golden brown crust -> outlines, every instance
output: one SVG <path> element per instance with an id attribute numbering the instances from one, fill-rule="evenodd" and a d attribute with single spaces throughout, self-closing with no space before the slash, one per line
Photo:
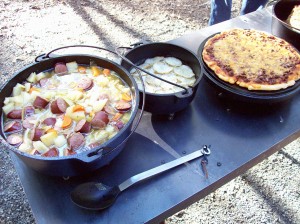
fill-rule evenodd
<path id="1" fill-rule="evenodd" d="M 254 30 L 232 29 L 216 35 L 208 40 L 204 46 L 202 54 L 203 60 L 207 65 L 218 77 L 224 81 L 232 84 L 236 84 L 249 90 L 261 90 L 272 91 L 286 88 L 295 84 L 295 83 L 300 77 L 300 54 L 288 43 L 281 39 L 266 33 Z"/>

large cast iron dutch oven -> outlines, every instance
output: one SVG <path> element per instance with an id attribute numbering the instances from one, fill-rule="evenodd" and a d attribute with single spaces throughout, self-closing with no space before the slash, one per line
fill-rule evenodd
<path id="1" fill-rule="evenodd" d="M 44 174 L 56 176 L 72 176 L 84 174 L 90 172 L 108 164 L 109 162 L 119 154 L 124 147 L 127 139 L 132 132 L 131 129 L 133 125 L 133 122 L 137 114 L 139 101 L 139 92 L 135 81 L 124 68 L 110 60 L 88 55 L 68 55 L 52 58 L 47 58 L 39 62 L 31 64 L 15 74 L 7 83 L 2 86 L 0 97 L 0 108 L 2 109 L 5 97 L 10 96 L 12 92 L 12 88 L 18 83 L 22 82 L 33 72 L 37 73 L 54 68 L 54 65 L 58 62 L 70 62 L 75 61 L 79 64 L 90 65 L 91 60 L 99 66 L 107 68 L 112 70 L 119 74 L 122 79 L 126 82 L 131 89 L 133 97 L 132 114 L 128 123 L 122 128 L 118 134 L 103 144 L 85 152 L 79 154 L 60 157 L 43 157 L 31 155 L 22 152 L 10 145 L 4 140 L 3 125 L 3 116 L 1 116 L 1 129 L 0 138 L 5 147 L 13 152 L 26 164 L 35 170 Z M 139 115 L 139 121 L 141 115 Z"/>
<path id="2" fill-rule="evenodd" d="M 194 97 L 200 81 L 202 77 L 202 68 L 199 60 L 195 54 L 188 50 L 182 47 L 173 44 L 167 43 L 146 43 L 133 48 L 123 56 L 134 64 L 137 65 L 143 64 L 146 59 L 156 57 L 156 56 L 173 57 L 177 58 L 181 60 L 183 64 L 188 65 L 192 69 L 196 76 L 196 81 L 194 85 L 186 89 L 176 93 L 168 94 L 146 93 L 145 110 L 154 114 L 173 114 L 186 108 L 190 104 Z M 123 59 L 121 65 L 129 71 L 134 67 Z"/>
<path id="3" fill-rule="evenodd" d="M 265 6 L 267 7 L 271 5 L 274 5 L 271 13 L 272 17 L 272 33 L 275 35 L 284 39 L 300 50 L 300 30 L 295 28 L 291 26 L 286 22 L 288 18 L 291 13 L 294 6 L 296 5 L 300 5 L 300 1 L 298 0 L 274 0 L 276 1 L 271 1 Z"/>

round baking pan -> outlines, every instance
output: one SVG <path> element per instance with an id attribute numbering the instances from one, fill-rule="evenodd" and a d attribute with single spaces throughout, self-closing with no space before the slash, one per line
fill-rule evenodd
<path id="1" fill-rule="evenodd" d="M 285 101 L 290 99 L 300 90 L 299 85 L 300 87 L 300 80 L 296 81 L 295 85 L 288 87 L 289 88 L 273 91 L 255 91 L 244 88 L 237 85 L 228 83 L 224 81 L 217 77 L 214 71 L 210 69 L 204 61 L 202 55 L 203 49 L 206 42 L 211 38 L 218 33 L 217 33 L 210 36 L 204 40 L 201 44 L 198 49 L 197 54 L 203 67 L 203 72 L 206 79 L 221 91 L 225 93 L 225 97 L 232 99 L 246 102 L 261 103 L 277 103 Z"/>

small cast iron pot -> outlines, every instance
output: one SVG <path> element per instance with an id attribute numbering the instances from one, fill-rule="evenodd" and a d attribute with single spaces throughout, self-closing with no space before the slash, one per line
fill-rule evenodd
<path id="1" fill-rule="evenodd" d="M 145 43 L 137 46 L 125 53 L 124 57 L 129 60 L 136 65 L 141 65 L 146 59 L 151 58 L 158 56 L 169 57 L 174 57 L 180 59 L 182 63 L 188 66 L 192 69 L 196 76 L 196 81 L 194 85 L 189 88 L 176 93 L 161 94 L 151 93 L 146 92 L 145 111 L 151 112 L 153 114 L 167 114 L 171 115 L 186 108 L 193 100 L 200 81 L 202 77 L 202 68 L 199 60 L 195 54 L 188 50 L 180 46 L 168 43 Z M 121 65 L 129 71 L 134 67 L 123 59 Z M 139 94 L 142 94 L 141 90 Z"/>
<path id="2" fill-rule="evenodd" d="M 274 0 L 276 1 L 271 1 L 265 6 L 267 7 L 273 5 L 274 5 L 271 13 L 272 17 L 272 34 L 286 40 L 299 50 L 300 50 L 300 30 L 292 27 L 286 21 L 291 13 L 295 5 L 300 5 L 300 1 L 298 0 Z"/>
<path id="3" fill-rule="evenodd" d="M 33 72 L 37 73 L 51 69 L 53 69 L 55 64 L 58 62 L 70 62 L 75 61 L 79 64 L 90 65 L 91 60 L 99 66 L 107 68 L 116 72 L 128 85 L 131 89 L 133 98 L 132 109 L 132 114 L 128 123 L 121 129 L 119 133 L 112 138 L 101 145 L 79 154 L 60 157 L 42 157 L 28 154 L 20 151 L 6 142 L 3 131 L 3 116 L 1 116 L 1 123 L 0 138 L 5 147 L 13 152 L 27 165 L 33 169 L 44 174 L 55 176 L 73 176 L 85 174 L 106 165 L 120 153 L 124 147 L 127 140 L 132 132 L 131 129 L 134 119 L 137 115 L 139 100 L 139 92 L 135 81 L 123 67 L 109 60 L 89 55 L 68 55 L 52 58 L 48 58 L 36 63 L 31 64 L 15 74 L 10 80 L 1 87 L 0 100 L 0 107 L 2 112 L 3 103 L 5 98 L 11 95 L 13 87 L 18 83 L 25 81 L 28 76 Z"/>

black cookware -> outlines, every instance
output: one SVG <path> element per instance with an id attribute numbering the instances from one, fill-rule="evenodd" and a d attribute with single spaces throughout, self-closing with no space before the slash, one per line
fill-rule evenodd
<path id="1" fill-rule="evenodd" d="M 202 77 L 202 70 L 200 62 L 196 55 L 190 51 L 182 47 L 173 44 L 167 43 L 146 43 L 135 47 L 129 51 L 124 55 L 126 59 L 130 60 L 133 64 L 138 65 L 142 64 L 146 59 L 156 57 L 156 56 L 173 57 L 180 59 L 187 66 L 191 67 L 196 76 L 196 81 L 194 85 L 189 88 L 176 93 L 168 94 L 162 94 L 146 93 L 145 110 L 154 114 L 173 114 L 186 108 L 190 104 L 194 97 L 200 81 Z M 122 60 L 121 65 L 129 71 L 134 67 L 125 60 Z"/>
<path id="2" fill-rule="evenodd" d="M 298 29 L 294 28 L 287 23 L 288 16 L 291 14 L 292 10 L 295 5 L 300 5 L 300 1 L 298 0 L 277 0 L 275 1 L 270 1 L 267 6 L 267 7 L 270 5 L 274 5 L 271 13 L 272 17 L 272 33 L 275 35 L 284 39 L 300 50 L 300 29 Z"/>
<path id="3" fill-rule="evenodd" d="M 208 39 L 212 37 L 217 34 L 213 34 L 204 40 L 199 47 L 197 54 L 200 59 L 201 63 L 203 66 L 203 71 L 206 78 L 222 95 L 223 98 L 231 100 L 234 100 L 238 102 L 253 103 L 265 104 L 266 105 L 283 102 L 292 98 L 295 94 L 299 92 L 300 81 L 297 81 L 296 84 L 288 88 L 275 91 L 249 91 L 248 89 L 240 87 L 241 86 L 231 84 L 224 81 L 219 78 L 215 75 L 214 71 L 209 68 L 203 60 L 202 53 L 205 44 Z"/>
<path id="4" fill-rule="evenodd" d="M 106 165 L 121 152 L 124 147 L 126 142 L 132 131 L 133 122 L 137 114 L 139 101 L 139 93 L 136 83 L 126 70 L 119 65 L 107 59 L 88 55 L 73 55 L 59 56 L 54 58 L 44 57 L 44 59 L 36 63 L 31 64 L 15 74 L 9 81 L 2 86 L 0 97 L 0 108 L 2 108 L 5 97 L 10 96 L 13 88 L 16 84 L 22 82 L 33 72 L 38 73 L 47 70 L 52 69 L 57 62 L 70 62 L 75 61 L 79 64 L 90 65 L 91 60 L 99 66 L 107 68 L 112 70 L 119 74 L 122 79 L 128 84 L 132 91 L 133 98 L 132 115 L 128 123 L 122 128 L 118 134 L 103 144 L 85 152 L 79 154 L 60 157 L 43 157 L 27 154 L 20 151 L 6 142 L 3 130 L 3 115 L 1 125 L 0 138 L 5 147 L 13 152 L 26 164 L 35 170 L 45 174 L 57 176 L 73 176 L 87 173 Z M 140 121 L 141 114 L 137 120 Z M 137 125 L 136 121 L 135 124 L 134 129 Z"/>

